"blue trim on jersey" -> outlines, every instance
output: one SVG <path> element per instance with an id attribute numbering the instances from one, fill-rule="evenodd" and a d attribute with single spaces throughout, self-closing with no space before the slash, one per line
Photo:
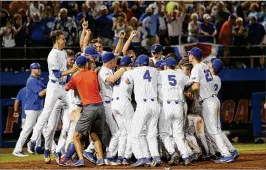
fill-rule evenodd
<path id="1" fill-rule="evenodd" d="M 61 78 L 62 72 L 59 70 L 53 70 L 53 72 L 56 78 Z"/>

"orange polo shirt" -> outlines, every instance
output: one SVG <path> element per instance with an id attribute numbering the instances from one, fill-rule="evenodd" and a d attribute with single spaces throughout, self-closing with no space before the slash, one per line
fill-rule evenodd
<path id="1" fill-rule="evenodd" d="M 74 75 L 66 86 L 66 90 L 73 89 L 75 89 L 76 88 L 78 92 L 81 99 L 83 105 L 94 104 L 101 103 L 102 101 L 99 90 L 99 85 L 98 78 L 97 74 L 93 71 L 88 70 L 84 69 L 85 70 L 81 70 L 75 75 Z"/>

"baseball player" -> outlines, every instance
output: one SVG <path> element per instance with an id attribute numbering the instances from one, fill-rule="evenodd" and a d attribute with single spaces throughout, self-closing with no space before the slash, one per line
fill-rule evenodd
<path id="1" fill-rule="evenodd" d="M 153 44 L 151 48 L 151 52 L 152 56 L 151 60 L 154 65 L 156 64 L 156 62 L 162 59 L 163 46 L 162 46 L 159 44 Z"/>
<path id="2" fill-rule="evenodd" d="M 112 136 L 109 145 L 109 150 L 107 154 L 106 163 L 106 164 L 111 165 L 117 165 L 116 160 L 115 162 L 114 158 L 117 153 L 119 139 L 120 133 L 118 126 L 113 116 L 112 110 L 111 107 L 112 98 L 113 86 L 116 82 L 123 74 L 126 70 L 126 68 L 122 68 L 117 71 L 113 74 L 112 68 L 113 70 L 116 66 L 115 55 L 109 51 L 102 56 L 103 65 L 100 70 L 98 76 L 100 86 L 100 90 L 101 96 L 103 100 L 105 111 L 106 118 L 106 122 L 111 132 Z M 106 140 L 107 135 L 107 131 L 106 130 L 104 136 L 104 140 Z"/>
<path id="3" fill-rule="evenodd" d="M 200 100 L 202 103 L 203 113 L 202 113 L 204 121 L 205 121 L 206 128 L 209 133 L 211 137 L 215 142 L 219 150 L 223 157 L 215 161 L 218 162 L 234 162 L 234 159 L 228 149 L 224 142 L 221 133 L 221 129 L 218 127 L 220 126 L 219 121 L 220 103 L 214 92 L 214 88 L 213 78 L 211 73 L 207 66 L 203 63 L 201 61 L 202 54 L 202 50 L 198 48 L 194 47 L 189 52 L 189 62 L 193 64 L 193 68 L 191 73 L 190 82 L 187 83 L 193 86 L 191 86 L 191 90 L 194 94 L 197 90 L 199 92 Z"/>
<path id="4" fill-rule="evenodd" d="M 168 58 L 165 60 L 166 70 L 160 72 L 158 78 L 158 85 L 161 86 L 162 94 L 163 107 L 164 113 L 166 118 L 171 124 L 173 128 L 173 135 L 174 139 L 184 161 L 185 166 L 186 165 L 190 164 L 190 161 L 188 149 L 188 145 L 184 135 L 184 119 L 183 107 L 184 99 L 183 90 L 188 79 L 187 77 L 182 70 L 175 70 L 176 65 L 176 61 L 172 58 Z M 176 157 L 177 153 L 174 152 L 170 154 L 172 158 Z"/>
<path id="5" fill-rule="evenodd" d="M 26 98 L 25 100 L 26 94 L 26 87 L 25 87 L 21 89 L 20 90 L 18 93 L 14 103 L 14 112 L 13 117 L 19 117 L 19 107 L 20 101 L 22 106 L 21 109 L 21 128 L 23 129 L 25 122 L 26 114 L 25 116 L 25 111 L 24 106 L 25 108 L 25 104 Z"/>
<path id="6" fill-rule="evenodd" d="M 40 65 L 37 63 L 33 63 L 31 65 L 30 64 L 31 74 L 27 81 L 26 86 L 26 91 L 25 108 L 24 106 L 26 116 L 25 123 L 25 125 L 22 130 L 20 134 L 20 136 L 16 144 L 15 148 L 13 152 L 13 155 L 21 157 L 29 156 L 24 154 L 23 150 L 23 146 L 29 135 L 32 131 L 33 127 L 36 123 L 37 119 L 41 112 L 43 108 L 43 100 L 46 93 L 46 86 L 40 81 L 39 77 L 41 73 Z M 34 147 L 33 150 L 35 149 Z"/>
<path id="7" fill-rule="evenodd" d="M 37 139 L 41 131 L 48 120 L 55 104 L 58 99 L 62 99 L 64 103 L 68 103 L 67 100 L 67 94 L 65 90 L 64 89 L 66 83 L 67 75 L 74 73 L 77 69 L 76 65 L 67 71 L 66 61 L 67 55 L 65 51 L 63 51 L 66 42 L 63 31 L 58 30 L 51 32 L 52 39 L 54 44 L 53 48 L 50 52 L 47 59 L 49 72 L 49 81 L 47 87 L 47 95 L 46 95 L 44 108 L 34 128 L 31 140 L 28 144 L 28 152 L 30 153 L 34 153 L 34 149 L 36 142 Z M 49 150 L 45 150 L 44 155 L 45 161 L 46 163 L 50 163 L 51 159 L 50 158 L 50 152 Z"/>
<path id="8" fill-rule="evenodd" d="M 211 72 L 213 76 L 214 86 L 215 93 L 217 96 L 221 88 L 221 80 L 218 75 L 219 73 L 223 68 L 223 62 L 219 59 L 212 58 L 210 63 L 208 65 Z M 227 137 L 224 132 L 221 132 L 222 137 L 225 143 L 232 155 L 234 159 L 237 159 L 239 156 L 239 154 Z"/>
<path id="9" fill-rule="evenodd" d="M 157 101 L 157 94 L 158 72 L 156 69 L 149 66 L 149 57 L 145 55 L 140 55 L 138 58 L 138 63 L 140 67 L 138 67 L 131 71 L 127 78 L 127 83 L 130 83 L 134 85 L 134 89 L 135 99 L 137 103 L 137 107 L 131 123 L 132 147 L 133 152 L 138 161 L 131 165 L 134 167 L 142 166 L 146 164 L 146 159 L 144 154 L 148 154 L 143 151 L 143 146 L 148 144 L 150 154 L 153 158 L 151 166 L 158 166 L 161 162 L 160 156 L 158 150 L 158 144 L 156 136 L 157 134 L 157 126 L 159 114 L 160 107 Z M 145 125 L 147 132 L 146 136 L 140 135 Z M 147 144 L 142 144 L 141 141 L 146 143 L 145 136 L 147 140 Z"/>
<path id="10" fill-rule="evenodd" d="M 124 56 L 123 58 L 122 56 L 120 63 L 120 67 L 125 67 L 128 71 L 125 72 L 122 76 L 115 84 L 113 88 L 112 104 L 111 105 L 113 114 L 117 123 L 120 133 L 118 148 L 118 153 L 117 164 L 122 164 L 122 162 L 125 166 L 129 162 L 126 156 L 127 155 L 131 155 L 131 153 L 126 153 L 126 148 L 129 148 L 130 142 L 130 138 L 128 138 L 128 134 L 130 133 L 130 126 L 132 118 L 134 114 L 134 110 L 133 107 L 131 103 L 131 96 L 133 87 L 132 84 L 127 84 L 126 82 L 126 78 L 129 73 L 131 69 L 131 58 L 128 56 Z"/>

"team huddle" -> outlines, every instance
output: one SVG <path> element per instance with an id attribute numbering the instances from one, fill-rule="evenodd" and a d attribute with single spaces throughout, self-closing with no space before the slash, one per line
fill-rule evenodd
<path id="1" fill-rule="evenodd" d="M 26 102 L 24 107 L 26 116 L 25 124 L 12 155 L 23 157 L 27 156 L 22 149 L 29 135 L 33 131 L 31 138 L 27 145 L 29 154 L 38 153 L 42 133 L 45 140 L 44 149 L 44 159 L 46 164 L 51 162 L 50 154 L 54 155 L 58 164 L 62 166 L 85 166 L 84 158 L 97 165 L 129 165 L 133 167 L 146 166 L 158 166 L 164 161 L 171 165 L 183 164 L 188 165 L 194 161 L 209 160 L 218 163 L 224 162 L 229 163 L 233 162 L 240 156 L 221 129 L 220 124 L 220 102 L 217 95 L 221 87 L 221 81 L 217 74 L 223 69 L 223 62 L 215 57 L 208 63 L 202 63 L 203 51 L 195 46 L 188 52 L 188 56 L 179 61 L 170 55 L 161 57 L 163 47 L 159 44 L 154 44 L 151 48 L 151 57 L 141 54 L 135 60 L 125 54 L 121 57 L 117 57 L 115 52 L 106 52 L 102 55 L 98 53 L 96 47 L 91 44 L 82 48 L 84 52 L 77 56 L 74 63 L 73 55 L 69 60 L 69 51 L 65 51 L 65 42 L 64 33 L 58 30 L 52 33 L 54 46 L 47 58 L 49 74 L 49 81 L 46 87 L 40 80 L 40 66 L 37 62 L 30 65 L 31 73 L 26 85 Z M 53 141 L 60 116 L 62 120 L 62 129 L 57 144 Z M 100 67 L 94 66 L 100 61 L 104 64 Z M 132 32 L 129 41 L 137 33 Z M 89 146 L 84 144 L 89 139 Z M 126 41 L 125 46 L 131 44 Z M 124 42 L 119 40 L 119 45 Z M 43 106 L 44 95 L 45 101 Z"/>

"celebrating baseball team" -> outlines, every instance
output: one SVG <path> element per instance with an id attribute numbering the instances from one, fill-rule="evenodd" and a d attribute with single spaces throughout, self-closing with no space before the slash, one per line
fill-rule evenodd
<path id="1" fill-rule="evenodd" d="M 216 163 L 232 163 L 240 156 L 220 127 L 220 102 L 217 95 L 221 87 L 221 81 L 217 74 L 223 69 L 223 62 L 219 59 L 213 58 L 207 63 L 202 62 L 203 52 L 200 48 L 194 47 L 188 53 L 180 62 L 172 52 L 166 56 L 162 55 L 163 47 L 159 44 L 152 45 L 150 57 L 143 54 L 138 56 L 130 55 L 135 52 L 128 50 L 132 40 L 137 33 L 133 30 L 127 41 L 123 42 L 124 34 L 120 32 L 120 38 L 114 52 L 99 51 L 97 44 L 99 41 L 88 42 L 91 31 L 86 28 L 85 22 L 80 39 L 81 51 L 75 55 L 71 49 L 65 50 L 65 37 L 63 31 L 55 30 L 51 34 L 54 45 L 47 58 L 49 74 L 49 80 L 46 87 L 40 79 L 41 67 L 37 62 L 30 65 L 31 74 L 27 81 L 25 89 L 25 104 L 24 108 L 26 116 L 25 121 L 14 151 L 13 155 L 20 157 L 28 156 L 23 151 L 23 146 L 31 133 L 30 140 L 27 144 L 27 150 L 30 154 L 41 153 L 41 138 L 44 137 L 44 163 L 50 163 L 52 154 L 60 166 L 85 166 L 85 159 L 97 165 L 129 165 L 133 167 L 146 166 L 158 166 L 163 162 L 173 165 L 188 165 L 196 161 L 212 161 Z M 60 118 L 62 122 L 61 133 L 56 143 L 54 138 Z"/>

